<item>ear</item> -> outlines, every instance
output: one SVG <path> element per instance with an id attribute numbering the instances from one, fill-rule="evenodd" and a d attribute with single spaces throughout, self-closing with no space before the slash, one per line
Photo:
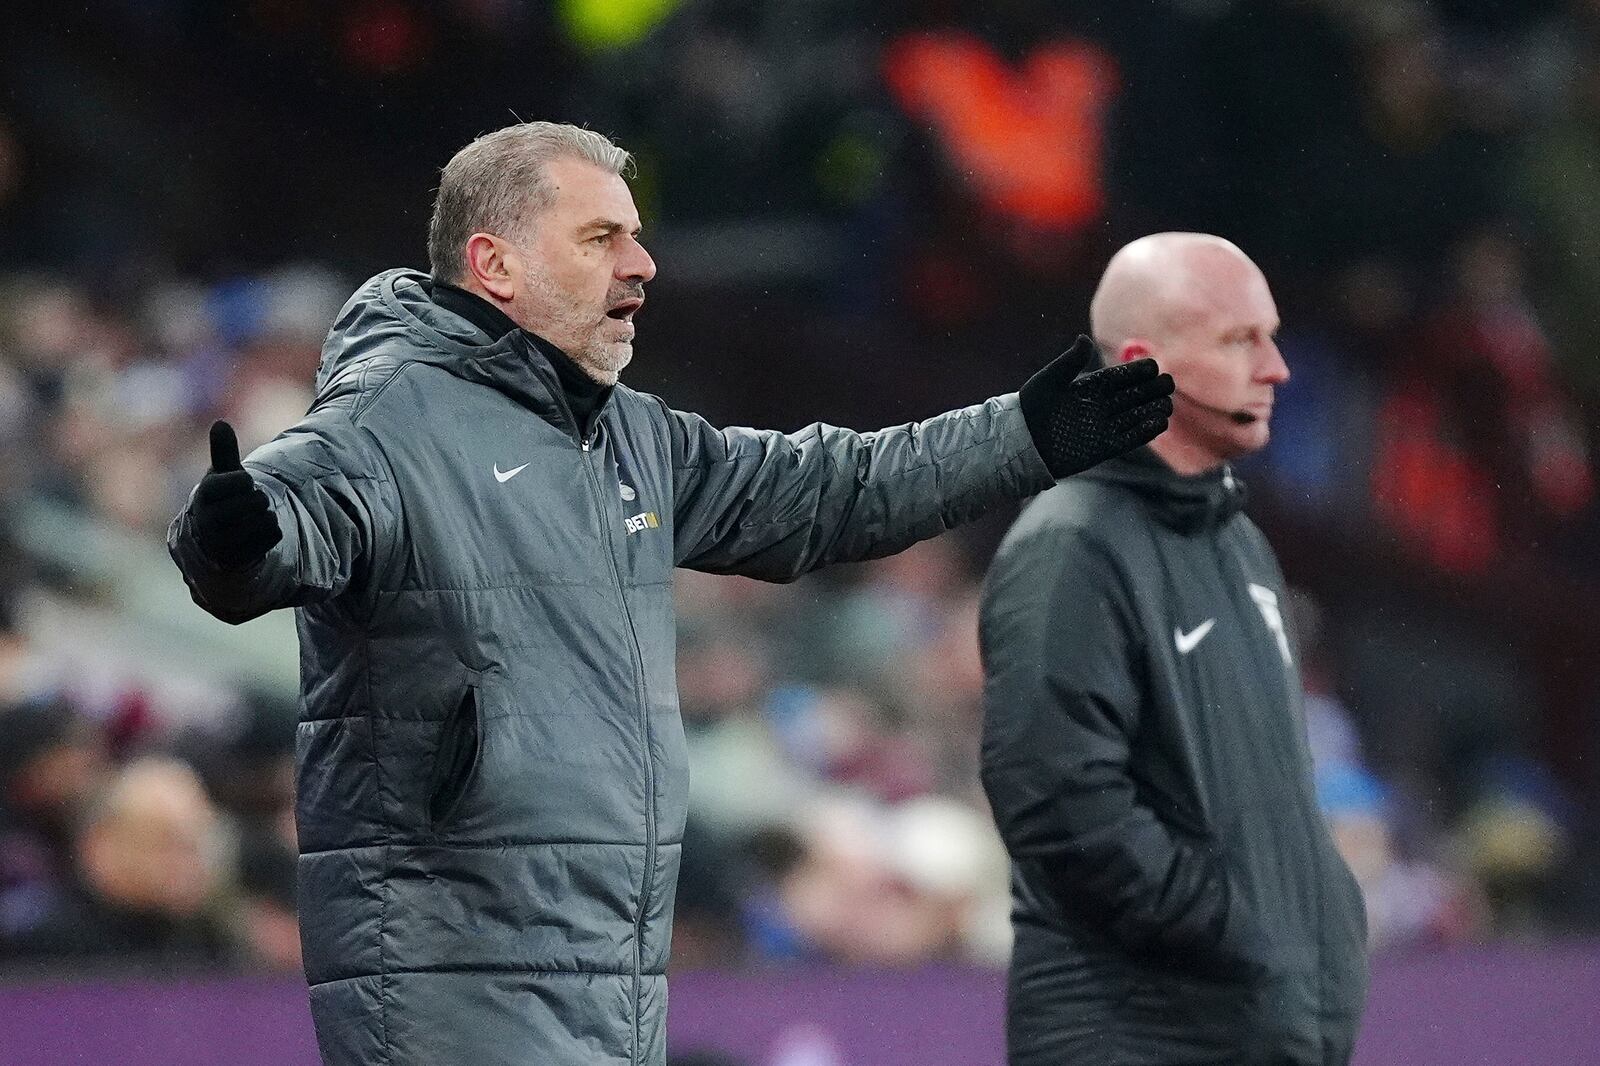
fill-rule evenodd
<path id="1" fill-rule="evenodd" d="M 465 258 L 469 273 L 488 294 L 498 300 L 510 302 L 514 297 L 521 264 L 516 252 L 506 242 L 490 234 L 479 232 L 469 238 L 465 247 Z"/>
<path id="2" fill-rule="evenodd" d="M 1130 339 L 1122 345 L 1116 354 L 1115 362 L 1124 363 L 1147 357 L 1152 357 L 1153 353 L 1148 343 L 1140 339 Z"/>

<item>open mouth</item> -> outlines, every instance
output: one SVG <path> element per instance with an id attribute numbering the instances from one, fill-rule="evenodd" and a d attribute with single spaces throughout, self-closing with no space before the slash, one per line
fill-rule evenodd
<path id="1" fill-rule="evenodd" d="M 620 321 L 631 321 L 632 316 L 643 306 L 644 300 L 637 298 L 631 298 L 621 302 L 609 309 L 606 313 L 609 318 Z"/>

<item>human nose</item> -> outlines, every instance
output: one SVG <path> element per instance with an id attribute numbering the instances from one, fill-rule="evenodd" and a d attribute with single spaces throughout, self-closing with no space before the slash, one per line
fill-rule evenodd
<path id="1" fill-rule="evenodd" d="M 628 244 L 627 253 L 618 259 L 617 276 L 620 280 L 634 282 L 648 282 L 655 276 L 657 269 L 653 259 L 637 239 L 631 236 L 627 238 Z"/>
<path id="2" fill-rule="evenodd" d="M 1286 383 L 1290 378 L 1290 371 L 1275 340 L 1268 338 L 1263 343 L 1263 358 L 1258 370 L 1258 380 L 1274 386 Z"/>

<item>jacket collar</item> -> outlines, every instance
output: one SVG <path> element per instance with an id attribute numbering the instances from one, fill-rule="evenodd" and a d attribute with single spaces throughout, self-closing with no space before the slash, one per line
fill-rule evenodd
<path id="1" fill-rule="evenodd" d="M 605 406 L 611 387 L 600 384 L 563 351 L 537 334 L 530 332 L 526 336 L 556 372 L 560 393 L 586 436 L 592 429 L 592 421 Z M 497 340 L 520 328 L 506 313 L 482 297 L 455 285 L 433 280 L 429 288 L 432 301 L 438 306 L 457 315 L 483 332 L 487 339 Z"/>
<path id="2" fill-rule="evenodd" d="M 581 441 L 589 427 L 579 426 L 565 395 L 554 360 L 568 358 L 542 338 L 515 327 L 496 338 L 489 329 L 434 301 L 430 276 L 414 271 L 391 271 L 374 279 L 377 298 L 386 314 L 422 343 L 413 345 L 408 357 L 437 366 L 462 379 L 496 389 Z M 614 390 L 608 388 L 595 409 L 594 422 L 603 413 Z M 487 310 L 501 313 L 485 303 Z"/>
<path id="3" fill-rule="evenodd" d="M 429 294 L 435 304 L 457 315 L 473 325 L 491 339 L 497 339 L 518 328 L 516 324 L 506 313 L 483 298 L 459 286 L 433 279 L 428 287 Z"/>
<path id="4" fill-rule="evenodd" d="M 1148 447 L 1141 447 L 1121 457 L 1107 461 L 1080 476 L 1102 482 L 1124 486 L 1139 495 L 1161 521 L 1182 534 L 1216 530 L 1241 510 L 1247 501 L 1246 487 L 1227 463 L 1214 470 L 1194 475 L 1181 475 L 1173 470 Z"/>

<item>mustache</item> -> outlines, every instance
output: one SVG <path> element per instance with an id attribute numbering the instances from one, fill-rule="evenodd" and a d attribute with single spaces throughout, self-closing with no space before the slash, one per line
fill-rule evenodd
<path id="1" fill-rule="evenodd" d="M 608 294 L 608 304 L 613 306 L 627 299 L 634 299 L 643 300 L 645 296 L 643 283 L 635 283 L 611 290 Z"/>

